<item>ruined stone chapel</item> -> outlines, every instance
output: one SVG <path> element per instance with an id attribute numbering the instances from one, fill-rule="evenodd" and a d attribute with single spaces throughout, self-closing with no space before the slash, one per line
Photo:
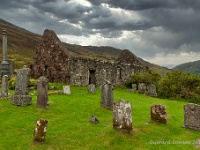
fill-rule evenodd
<path id="1" fill-rule="evenodd" d="M 54 31 L 46 29 L 44 32 L 42 37 L 43 39 L 38 50 L 37 49 L 34 61 L 30 67 L 31 71 L 31 77 L 35 78 L 39 78 L 40 76 L 44 75 L 48 78 L 50 82 L 64 82 L 71 85 L 80 86 L 84 86 L 90 84 L 94 84 L 98 87 L 100 87 L 105 79 L 106 80 L 117 86 L 125 83 L 128 78 L 135 72 L 141 70 L 145 70 L 148 68 L 142 65 L 136 58 L 134 54 L 127 50 L 122 50 L 117 59 L 113 61 L 100 60 L 96 58 L 79 57 L 75 55 L 65 47 L 65 45 L 61 42 L 57 36 Z"/>

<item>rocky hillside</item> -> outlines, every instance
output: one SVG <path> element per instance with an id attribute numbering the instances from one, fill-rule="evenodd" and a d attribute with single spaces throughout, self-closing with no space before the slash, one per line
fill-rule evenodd
<path id="1" fill-rule="evenodd" d="M 192 62 L 190 62 L 182 64 L 179 65 L 174 67 L 174 68 L 171 69 L 173 70 L 178 70 L 182 71 L 186 73 L 196 74 L 200 74 L 200 60 Z"/>
<path id="2" fill-rule="evenodd" d="M 0 30 L 6 29 L 8 33 L 8 58 L 15 61 L 15 67 L 17 68 L 21 68 L 25 63 L 28 67 L 32 62 L 37 50 L 39 47 L 42 40 L 42 35 L 36 34 L 19 27 L 12 24 L 4 20 L 0 19 Z M 84 57 L 95 58 L 113 61 L 117 59 L 121 51 L 120 49 L 115 48 L 107 46 L 95 47 L 97 46 L 82 46 L 73 44 L 63 43 L 67 51 L 68 51 L 75 56 L 80 57 Z M 135 57 L 142 65 L 147 66 L 150 68 L 165 70 L 168 69 L 158 65 L 152 64 L 134 55 Z M 2 42 L 0 42 L 0 57 L 3 57 L 1 56 L 2 50 Z M 0 36 L 0 41 L 2 41 L 2 36 Z"/>

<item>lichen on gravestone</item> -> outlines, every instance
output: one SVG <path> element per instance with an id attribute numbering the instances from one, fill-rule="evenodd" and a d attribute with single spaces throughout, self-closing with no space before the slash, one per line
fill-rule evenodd
<path id="1" fill-rule="evenodd" d="M 34 132 L 34 142 L 38 142 L 43 143 L 44 142 L 46 138 L 47 128 L 48 121 L 44 119 L 38 119 L 37 118 L 35 127 Z"/>

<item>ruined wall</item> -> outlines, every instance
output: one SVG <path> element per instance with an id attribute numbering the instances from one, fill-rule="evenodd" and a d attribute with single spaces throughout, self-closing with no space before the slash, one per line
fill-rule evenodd
<path id="1" fill-rule="evenodd" d="M 35 58 L 33 64 L 30 66 L 31 70 L 31 77 L 38 78 L 41 76 L 47 76 L 48 79 L 53 82 L 59 82 L 57 81 L 63 82 L 67 82 L 67 77 L 69 70 L 68 63 L 70 55 L 70 54 L 63 50 L 63 47 L 61 42 L 53 31 L 49 30 L 45 30 L 43 36 L 43 40 L 41 44 L 40 43 L 40 48 L 37 50 Z"/>
<path id="2" fill-rule="evenodd" d="M 53 31 L 49 30 L 45 30 L 43 36 L 43 40 L 36 54 L 33 64 L 30 66 L 31 70 L 31 77 L 35 78 L 39 78 L 41 76 L 46 76 L 50 82 L 65 82 L 71 85 L 82 86 L 90 84 L 93 84 L 100 87 L 105 79 L 110 82 L 114 85 L 120 85 L 126 82 L 127 79 L 136 71 L 141 70 L 146 68 L 138 63 L 137 59 L 136 61 L 136 56 L 131 53 L 131 52 L 127 50 L 123 50 L 120 55 L 118 60 L 111 62 L 103 60 L 84 58 L 74 56 L 71 52 L 66 49 Z"/>

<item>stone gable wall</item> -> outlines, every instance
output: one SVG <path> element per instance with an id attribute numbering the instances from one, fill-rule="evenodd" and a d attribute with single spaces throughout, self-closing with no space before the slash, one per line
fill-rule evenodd
<path id="1" fill-rule="evenodd" d="M 49 30 L 45 30 L 43 36 L 43 40 L 36 54 L 33 64 L 30 66 L 31 70 L 31 77 L 35 78 L 39 78 L 41 76 L 46 76 L 50 82 L 64 82 L 71 85 L 82 86 L 91 84 L 95 84 L 97 87 L 101 86 L 104 80 L 110 81 L 114 85 L 120 85 L 126 82 L 127 78 L 132 74 L 137 71 L 146 69 L 147 68 L 135 62 L 131 63 L 124 61 L 119 61 L 123 58 L 120 56 L 120 60 L 116 60 L 116 62 L 111 62 L 103 60 L 84 58 L 77 57 L 72 54 L 66 49 L 53 31 Z"/>

